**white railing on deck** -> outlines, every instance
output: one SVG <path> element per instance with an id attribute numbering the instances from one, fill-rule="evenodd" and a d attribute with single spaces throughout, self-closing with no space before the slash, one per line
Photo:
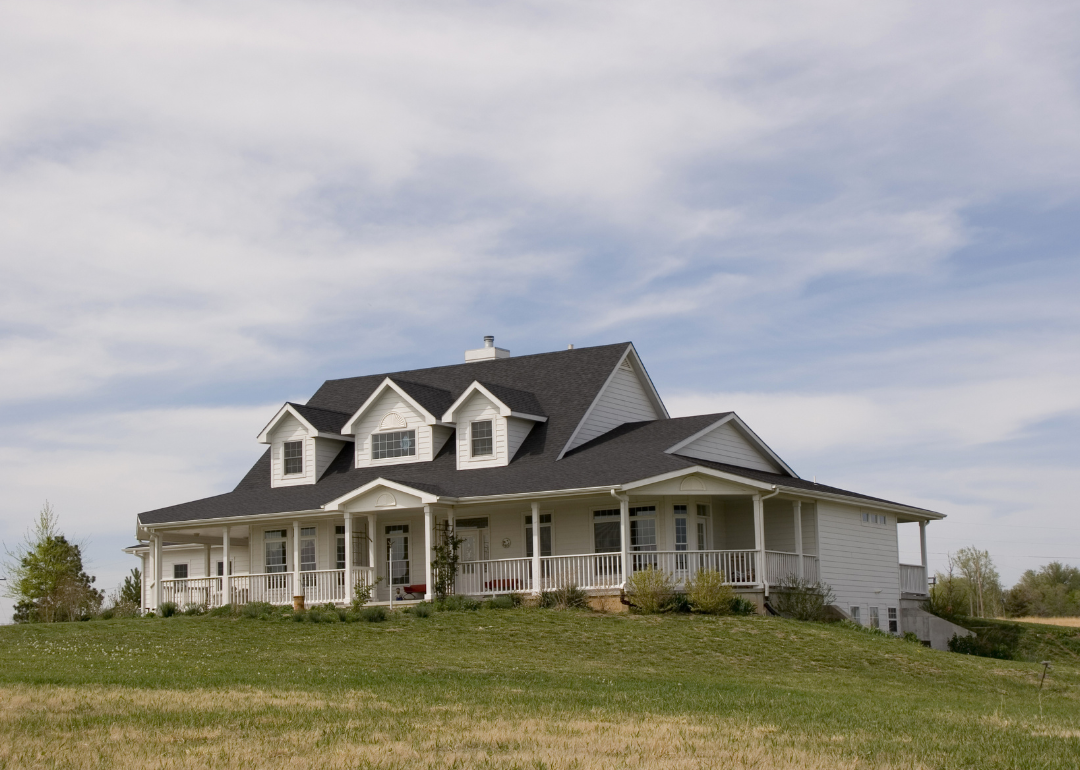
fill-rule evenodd
<path id="1" fill-rule="evenodd" d="M 678 587 L 701 570 L 711 570 L 723 573 L 726 581 L 734 585 L 751 585 L 757 583 L 756 553 L 752 551 L 662 551 L 642 552 L 631 552 L 631 568 L 636 572 L 650 567 L 669 573 Z"/>
<path id="2" fill-rule="evenodd" d="M 820 581 L 818 557 L 803 554 L 803 578 L 810 583 L 816 583 Z"/>
<path id="3" fill-rule="evenodd" d="M 899 564 L 900 574 L 901 591 L 906 593 L 927 594 L 927 579 L 924 567 L 920 565 L 915 565 Z"/>
<path id="4" fill-rule="evenodd" d="M 530 558 L 515 558 L 498 560 L 481 560 L 458 563 L 457 577 L 455 585 L 456 593 L 466 595 L 498 594 L 532 591 L 532 563 Z"/>
<path id="5" fill-rule="evenodd" d="M 219 606 L 221 598 L 221 578 L 211 577 L 209 578 L 194 578 L 170 579 L 162 581 L 161 601 L 175 603 L 181 610 L 188 605 L 198 605 L 206 607 Z"/>
<path id="6" fill-rule="evenodd" d="M 598 554 L 541 557 L 541 586 L 545 591 L 573 585 L 586 590 L 618 587 L 622 584 L 621 563 L 621 553 L 602 553 Z"/>
<path id="7" fill-rule="evenodd" d="M 343 603 L 346 597 L 345 576 L 345 570 L 321 570 L 317 571 L 305 571 L 300 573 L 300 587 L 306 606 L 327 603 Z"/>
<path id="8" fill-rule="evenodd" d="M 791 577 L 800 577 L 801 572 L 799 554 L 787 552 L 765 551 L 765 580 L 771 585 L 776 585 Z"/>
<path id="9" fill-rule="evenodd" d="M 236 601 L 242 604 L 250 602 L 265 602 L 278 605 L 291 605 L 293 600 L 293 572 L 283 572 L 281 573 L 267 573 L 253 574 L 246 576 L 246 586 L 240 590 L 234 588 L 233 595 Z M 236 585 L 238 578 L 232 577 L 232 582 Z"/>
<path id="10" fill-rule="evenodd" d="M 354 567 L 352 571 L 353 575 L 352 579 L 354 588 L 359 585 L 372 585 L 376 578 L 374 569 L 370 567 Z"/>

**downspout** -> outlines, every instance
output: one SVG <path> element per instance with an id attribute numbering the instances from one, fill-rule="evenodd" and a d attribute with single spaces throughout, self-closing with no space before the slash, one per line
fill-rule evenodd
<path id="1" fill-rule="evenodd" d="M 765 600 L 769 599 L 769 585 L 765 568 L 765 537 L 764 514 L 764 501 L 777 495 L 781 492 L 776 484 L 771 487 L 773 491 L 765 495 L 758 496 L 761 506 L 761 540 L 759 552 L 761 556 L 761 574 Z"/>

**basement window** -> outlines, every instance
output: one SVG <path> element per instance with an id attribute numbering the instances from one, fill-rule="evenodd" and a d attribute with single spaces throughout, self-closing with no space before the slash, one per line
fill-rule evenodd
<path id="1" fill-rule="evenodd" d="M 284 475 L 295 475 L 303 473 L 303 441 L 294 441 L 292 442 L 284 442 L 283 447 Z"/>

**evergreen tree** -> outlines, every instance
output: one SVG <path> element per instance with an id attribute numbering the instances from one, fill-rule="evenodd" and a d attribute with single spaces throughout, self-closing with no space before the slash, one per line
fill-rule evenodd
<path id="1" fill-rule="evenodd" d="M 140 607 L 142 602 L 141 571 L 137 568 L 133 568 L 130 572 L 129 576 L 125 577 L 119 593 L 119 601 L 127 604 L 131 604 L 136 607 Z"/>
<path id="2" fill-rule="evenodd" d="M 14 618 L 16 622 L 54 622 L 80 619 L 96 612 L 103 600 L 103 593 L 92 587 L 95 578 L 86 574 L 82 560 L 80 546 L 69 542 L 58 530 L 57 518 L 50 504 L 46 502 L 33 529 L 27 536 L 26 543 L 14 552 L 7 552 L 7 569 L 10 579 L 5 593 L 16 600 Z"/>

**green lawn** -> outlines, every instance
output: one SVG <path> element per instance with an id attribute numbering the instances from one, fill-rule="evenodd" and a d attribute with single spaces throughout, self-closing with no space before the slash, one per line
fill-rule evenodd
<path id="1" fill-rule="evenodd" d="M 0 628 L 0 767 L 578 767 L 825 767 L 1072 768 L 1080 767 L 1080 666 L 1063 651 L 1040 696 L 1037 665 L 934 652 L 913 644 L 837 626 L 758 618 L 612 616 L 587 612 L 518 609 L 436 614 L 428 619 L 398 614 L 385 623 L 323 624 L 213 617 L 126 620 Z"/>

